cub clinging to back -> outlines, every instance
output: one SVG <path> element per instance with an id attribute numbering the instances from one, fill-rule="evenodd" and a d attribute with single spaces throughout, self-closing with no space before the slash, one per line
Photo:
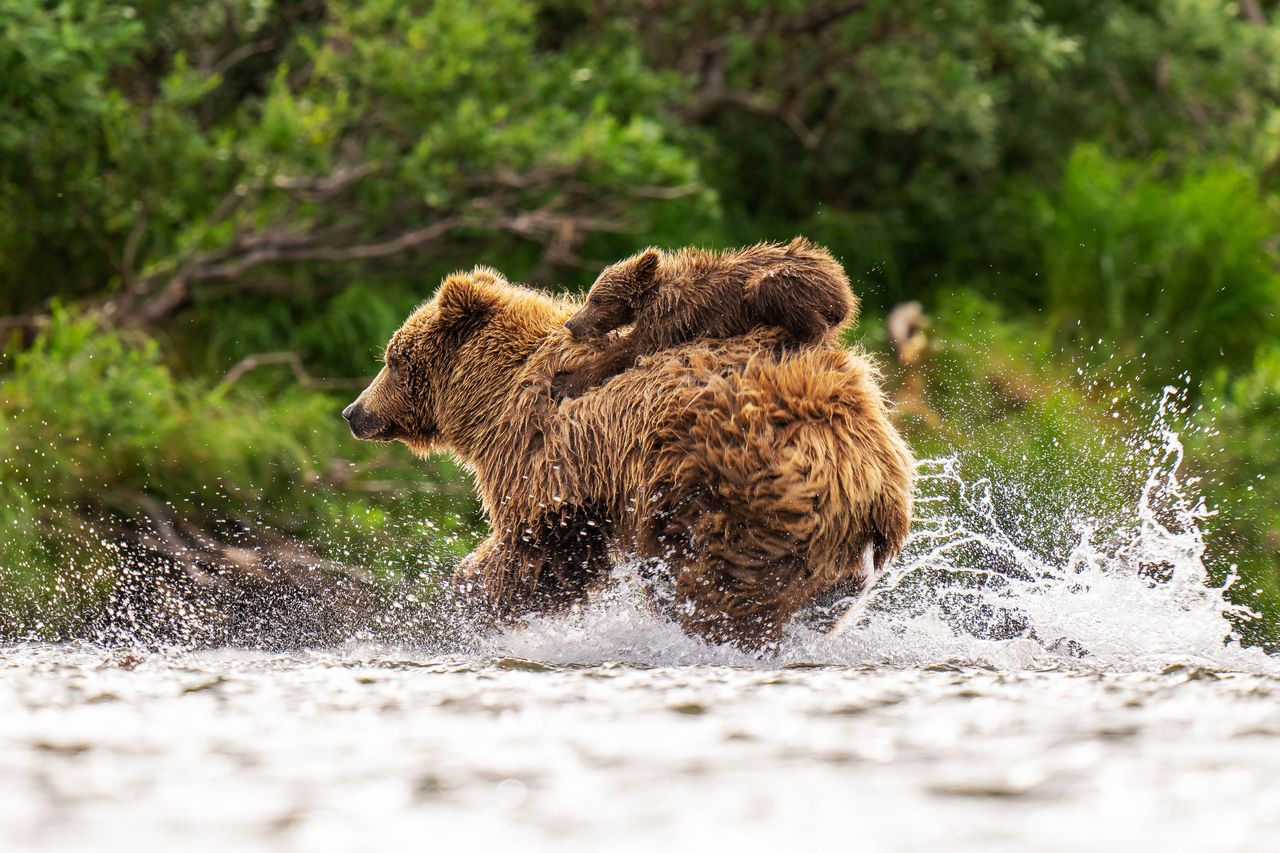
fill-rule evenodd
<path id="1" fill-rule="evenodd" d="M 631 323 L 635 328 L 609 342 L 598 358 L 579 369 L 557 377 L 555 388 L 559 396 L 576 396 L 632 366 L 637 359 L 700 337 L 725 338 L 741 335 L 758 326 L 780 327 L 798 344 L 814 343 L 856 317 L 858 302 L 842 267 L 827 250 L 799 236 L 788 243 L 767 243 L 719 253 L 689 247 L 670 254 L 651 248 L 605 269 L 593 284 L 586 302 L 565 324 L 575 339 L 592 340 Z"/>

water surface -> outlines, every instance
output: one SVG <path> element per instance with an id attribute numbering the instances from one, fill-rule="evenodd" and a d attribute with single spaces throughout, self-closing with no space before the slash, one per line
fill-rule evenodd
<path id="1" fill-rule="evenodd" d="M 866 596 L 833 606 L 834 631 L 795 624 L 777 647 L 757 656 L 691 639 L 650 612 L 633 575 L 621 567 L 611 588 L 581 612 L 529 622 L 481 641 L 388 642 L 371 629 L 323 648 L 283 654 L 239 649 L 158 648 L 146 641 L 113 645 L 29 643 L 0 648 L 0 850 L 370 850 L 439 847 L 596 850 L 712 847 L 885 850 L 1271 850 L 1280 830 L 1280 660 L 1242 642 L 1239 631 L 1255 614 L 1225 596 L 1233 573 L 1207 565 L 1202 523 L 1209 512 L 1180 479 L 1181 446 L 1162 409 L 1153 435 L 1133 447 L 1140 474 L 1125 510 L 1100 516 L 1085 494 L 1064 506 L 1006 484 L 965 480 L 955 458 L 921 465 L 917 522 L 906 552 Z"/>
<path id="2" fill-rule="evenodd" d="M 478 849 L 505 842 L 533 849 L 652 849 L 653 844 L 707 841 L 828 845 L 835 840 L 861 850 L 1271 849 L 1280 825 L 1280 677 L 1173 665 L 1164 672 L 1004 671 L 972 666 L 727 666 L 548 665 L 517 658 L 451 659 L 364 649 L 279 655 L 233 651 L 144 655 L 68 645 L 4 649 L 0 673 L 0 762 L 7 790 L 0 800 L 0 850 L 219 849 L 344 850 L 456 844 Z"/>

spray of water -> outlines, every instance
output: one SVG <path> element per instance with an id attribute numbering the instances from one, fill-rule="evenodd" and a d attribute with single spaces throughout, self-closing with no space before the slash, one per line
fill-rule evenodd
<path id="1" fill-rule="evenodd" d="M 708 647 L 648 613 L 632 572 L 624 566 L 610 591 L 580 612 L 564 617 L 536 619 L 490 643 L 489 653 L 566 663 L 618 660 L 651 665 L 706 663 L 764 666 L 815 664 L 915 666 L 945 664 L 988 666 L 1003 669 L 1071 668 L 1110 671 L 1143 671 L 1181 665 L 1280 673 L 1280 660 L 1241 644 L 1234 627 L 1255 614 L 1226 597 L 1235 576 L 1229 567 L 1217 584 L 1206 560 L 1204 522 L 1212 513 L 1181 473 L 1184 449 L 1175 425 L 1182 413 L 1178 391 L 1167 388 L 1147 432 L 1131 443 L 1143 461 L 1133 501 L 1111 517 L 1098 517 L 1086 509 L 1042 518 L 1034 501 L 1020 493 L 1019 484 L 965 479 L 961 455 L 921 461 L 918 474 L 917 520 L 904 553 L 860 599 L 837 603 L 845 612 L 832 632 L 793 625 L 778 648 L 757 658 L 732 649 Z M 1077 507 L 1094 505 L 1081 494 Z"/>
<path id="2" fill-rule="evenodd" d="M 396 589 L 365 582 L 348 574 L 319 573 L 303 585 L 282 565 L 272 575 L 230 575 L 237 583 L 181 565 L 106 553 L 93 583 L 108 588 L 95 618 L 81 635 L 102 644 L 186 647 L 232 644 L 268 647 L 368 644 L 466 656 L 507 657 L 568 664 L 620 661 L 643 665 L 731 664 L 751 667 L 812 664 L 885 666 L 976 665 L 1007 669 L 1063 668 L 1146 672 L 1177 664 L 1280 674 L 1280 658 L 1241 644 L 1235 628 L 1256 615 L 1228 597 L 1234 568 L 1209 565 L 1203 525 L 1212 514 L 1181 470 L 1185 451 L 1178 431 L 1189 424 L 1182 396 L 1169 387 L 1153 411 L 1150 425 L 1118 450 L 1132 481 L 1123 501 L 1098 501 L 1100 490 L 1048 497 L 1035 474 L 977 477 L 962 453 L 923 461 L 918 470 L 915 525 L 904 552 L 876 583 L 857 599 L 827 602 L 789 628 L 779 646 L 760 655 L 704 644 L 652 612 L 634 566 L 620 566 L 610 587 L 585 607 L 567 615 L 534 618 L 495 637 L 477 638 L 436 606 L 430 590 L 408 584 Z"/>

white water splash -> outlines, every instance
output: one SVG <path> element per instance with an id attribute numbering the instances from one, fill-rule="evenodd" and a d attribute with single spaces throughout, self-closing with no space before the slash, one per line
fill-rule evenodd
<path id="1" fill-rule="evenodd" d="M 919 463 L 916 522 L 903 554 L 859 601 L 843 603 L 848 609 L 835 630 L 827 634 L 793 624 L 776 650 L 758 658 L 730 648 L 708 646 L 648 612 L 641 592 L 628 569 L 619 570 L 612 588 L 581 611 L 562 617 L 533 619 L 488 645 L 488 652 L 557 663 L 625 662 L 646 665 L 727 664 L 768 667 L 803 664 L 916 666 L 947 663 L 1010 669 L 1056 668 L 1122 672 L 1158 670 L 1175 665 L 1280 674 L 1280 659 L 1239 643 L 1234 624 L 1255 615 L 1226 597 L 1234 576 L 1215 586 L 1206 558 L 1203 522 L 1212 514 L 1180 473 L 1184 448 L 1173 423 L 1180 414 L 1177 390 L 1166 388 L 1148 436 L 1132 443 L 1149 452 L 1145 476 L 1131 505 L 1112 517 L 1098 518 L 1083 510 L 1059 519 L 1037 517 L 1034 501 L 1022 501 L 1019 518 L 997 510 L 1019 484 L 1001 484 L 1002 500 L 991 480 L 964 481 L 959 455 Z M 1042 543 L 1055 540 L 1070 543 L 1058 548 Z M 1092 505 L 1081 494 L 1076 506 Z"/>
<path id="2" fill-rule="evenodd" d="M 1169 387 L 1160 400 L 1149 427 L 1127 441 L 1117 456 L 1132 473 L 1119 490 L 1130 496 L 1117 510 L 1114 483 L 1076 494 L 1045 494 L 1037 470 L 997 480 L 974 477 L 961 453 L 921 462 L 918 469 L 915 523 L 903 554 L 861 599 L 828 605 L 828 614 L 843 614 L 835 631 L 818 630 L 799 620 L 788 629 L 778 648 L 758 657 L 730 647 L 711 647 L 651 612 L 633 566 L 618 569 L 612 586 L 579 611 L 565 616 L 531 618 L 522 627 L 476 643 L 446 616 L 436 621 L 427 599 L 409 586 L 389 604 L 321 598 L 294 606 L 291 599 L 251 598 L 233 635 L 263 645 L 357 646 L 363 642 L 386 649 L 425 649 L 483 659 L 506 657 L 569 665 L 621 662 L 647 666 L 717 664 L 755 668 L 798 665 L 926 667 L 941 664 L 985 666 L 1000 670 L 1060 669 L 1073 671 L 1150 672 L 1179 665 L 1280 675 L 1280 656 L 1243 646 L 1234 632 L 1255 615 L 1226 596 L 1234 578 L 1232 567 L 1208 564 L 1203 523 L 1213 514 L 1180 471 L 1184 455 L 1179 429 L 1187 420 L 1178 391 Z M 131 603 L 157 599 L 157 567 L 125 565 L 115 579 L 117 605 L 96 640 L 113 645 L 217 645 L 233 595 L 204 604 L 208 613 L 176 597 L 156 630 L 154 614 L 135 615 Z M 279 615 L 290 609 L 315 630 L 295 637 Z M 1091 482 L 1077 470 L 1065 482 Z"/>

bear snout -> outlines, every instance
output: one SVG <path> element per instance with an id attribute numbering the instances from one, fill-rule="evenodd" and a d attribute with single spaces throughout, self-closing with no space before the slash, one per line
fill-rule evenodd
<path id="1" fill-rule="evenodd" d="M 367 409 L 357 401 L 349 405 L 342 411 L 342 415 L 347 421 L 354 437 L 363 440 L 389 440 L 394 437 L 392 433 L 392 425 L 383 420 L 367 410 Z"/>
<path id="2" fill-rule="evenodd" d="M 565 321 L 565 326 L 575 340 L 585 340 L 594 337 L 596 333 L 595 325 L 585 318 L 579 315 L 574 315 Z"/>

